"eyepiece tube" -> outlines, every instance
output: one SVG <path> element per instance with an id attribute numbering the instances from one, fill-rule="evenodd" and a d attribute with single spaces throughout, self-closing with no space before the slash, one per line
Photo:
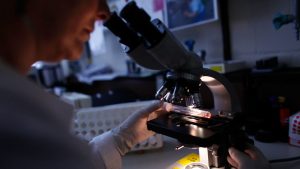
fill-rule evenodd
<path id="1" fill-rule="evenodd" d="M 131 1 L 121 10 L 120 15 L 123 19 L 124 18 L 129 25 L 131 27 L 136 31 L 140 33 L 146 42 L 147 40 L 149 46 L 153 46 L 159 42 L 163 38 L 164 34 L 164 32 L 162 32 L 151 22 L 151 18 L 143 9 L 138 7 L 135 2 L 136 1 Z"/>
<path id="2" fill-rule="evenodd" d="M 146 68 L 157 70 L 164 70 L 167 68 L 163 66 L 152 56 L 152 55 L 147 52 L 144 46 L 144 43 L 141 37 L 121 18 L 115 13 L 113 13 L 110 18 L 104 24 L 113 34 L 120 38 L 119 42 L 124 45 L 126 46 L 125 51 L 132 59 L 140 65 Z"/>
<path id="3" fill-rule="evenodd" d="M 120 38 L 119 42 L 125 45 L 130 49 L 127 50 L 132 50 L 136 48 L 141 42 L 141 37 L 138 36 L 137 33 L 132 30 L 118 15 L 114 12 L 111 16 L 104 24 L 104 26 L 108 28 L 114 35 Z"/>

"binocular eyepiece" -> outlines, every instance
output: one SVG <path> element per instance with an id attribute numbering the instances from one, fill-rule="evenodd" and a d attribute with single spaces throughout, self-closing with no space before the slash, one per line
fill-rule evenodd
<path id="1" fill-rule="evenodd" d="M 119 17 L 115 11 L 111 16 L 110 19 L 103 24 L 113 33 L 120 38 L 120 43 L 121 43 L 129 48 L 129 50 L 133 50 L 142 42 L 148 48 L 160 42 L 164 35 L 164 31 L 158 29 L 156 25 L 151 22 L 151 18 L 143 9 L 138 7 L 135 1 L 131 1 L 122 9 Z"/>

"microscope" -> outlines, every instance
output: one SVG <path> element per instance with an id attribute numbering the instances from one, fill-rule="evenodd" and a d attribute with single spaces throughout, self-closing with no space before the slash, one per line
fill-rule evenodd
<path id="1" fill-rule="evenodd" d="M 119 42 L 124 46 L 124 51 L 138 64 L 149 69 L 166 71 L 165 82 L 157 92 L 155 98 L 172 104 L 172 112 L 168 114 L 147 122 L 148 129 L 161 134 L 177 139 L 181 144 L 181 146 L 199 149 L 200 157 L 200 161 L 185 167 L 186 169 L 191 168 L 201 168 L 205 169 L 214 168 L 231 168 L 226 159 L 228 155 L 228 148 L 232 146 L 237 148 L 243 150 L 249 139 L 243 131 L 242 128 L 243 123 L 241 115 L 241 107 L 237 96 L 231 84 L 223 75 L 211 70 L 203 68 L 201 58 L 194 53 L 186 49 L 175 37 L 164 24 L 163 22 L 158 19 L 151 20 L 150 16 L 141 8 L 138 7 L 134 1 L 130 1 L 120 12 L 120 14 L 112 13 L 111 17 L 104 24 L 111 32 L 119 38 Z M 207 98 L 200 90 L 203 86 L 208 90 L 209 96 L 214 105 L 208 108 L 203 104 Z"/>

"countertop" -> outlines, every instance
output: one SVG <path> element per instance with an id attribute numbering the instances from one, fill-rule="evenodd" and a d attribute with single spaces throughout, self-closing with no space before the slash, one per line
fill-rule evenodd
<path id="1" fill-rule="evenodd" d="M 169 137 L 163 136 L 164 145 L 161 149 L 139 152 L 133 152 L 128 154 L 123 157 L 123 169 L 165 169 L 169 167 L 173 164 L 178 160 L 187 155 L 191 153 L 198 153 L 198 150 L 185 148 L 179 150 L 175 150 L 175 147 L 180 144 L 174 139 Z M 274 160 L 286 158 L 299 157 L 300 155 L 300 147 L 292 146 L 286 143 L 280 143 L 282 142 L 274 143 L 263 143 L 255 141 L 255 145 L 264 153 L 268 160 Z M 295 160 L 289 162 L 271 163 L 273 169 L 280 169 L 284 168 L 289 169 L 293 169 L 300 168 L 300 160 Z"/>

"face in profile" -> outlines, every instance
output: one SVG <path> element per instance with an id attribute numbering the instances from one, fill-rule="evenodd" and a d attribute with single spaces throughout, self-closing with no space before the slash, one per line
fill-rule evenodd
<path id="1" fill-rule="evenodd" d="M 105 0 L 42 0 L 44 1 L 37 0 L 33 0 L 34 3 L 29 4 L 28 15 L 33 26 L 32 27 L 36 40 L 35 39 L 36 44 L 37 56 L 39 60 L 50 61 L 58 61 L 63 59 L 74 60 L 79 58 L 83 49 L 84 44 L 89 38 L 90 34 L 94 28 L 94 24 L 96 20 L 106 20 L 109 16 L 109 10 Z"/>

